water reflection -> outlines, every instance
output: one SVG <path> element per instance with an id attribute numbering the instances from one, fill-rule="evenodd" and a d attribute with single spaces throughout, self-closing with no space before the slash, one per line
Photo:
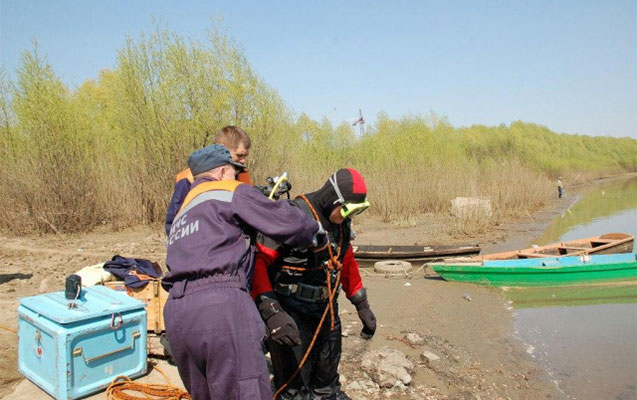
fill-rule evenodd
<path id="1" fill-rule="evenodd" d="M 604 304 L 572 307 L 552 307 L 517 310 L 516 330 L 519 337 L 530 346 L 529 351 L 549 373 L 569 398 L 581 400 L 586 399 L 596 400 L 603 399 L 637 399 L 635 388 L 637 373 L 637 309 L 635 304 Z"/>
<path id="2" fill-rule="evenodd" d="M 511 288 L 506 290 L 506 297 L 511 300 L 515 309 L 535 308 L 565 306 L 575 306 L 605 304 L 614 304 L 637 303 L 637 281 L 631 282 L 622 282 L 576 286 L 568 286 L 533 288 Z"/>
<path id="3" fill-rule="evenodd" d="M 576 286 L 511 289 L 505 292 L 515 308 L 517 334 L 529 347 L 529 351 L 555 379 L 557 384 L 570 398 L 583 399 L 637 399 L 637 281 Z M 637 235 L 637 178 L 616 184 L 596 187 L 585 194 L 561 216 L 556 219 L 536 242 L 539 245 L 594 236 L 611 232 L 620 232 Z"/>
<path id="4" fill-rule="evenodd" d="M 637 179 L 630 180 L 605 186 L 596 186 L 580 196 L 579 200 L 552 223 L 535 242 L 540 245 L 547 244 L 559 241 L 570 240 L 598 235 L 610 232 L 622 232 L 634 234 L 637 229 Z"/>

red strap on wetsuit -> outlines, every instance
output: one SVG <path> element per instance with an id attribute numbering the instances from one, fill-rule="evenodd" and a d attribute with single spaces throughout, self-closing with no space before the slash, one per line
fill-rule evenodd
<path id="1" fill-rule="evenodd" d="M 257 250 L 255 262 L 255 268 L 252 280 L 251 296 L 255 299 L 259 295 L 266 292 L 272 292 L 273 290 L 268 274 L 268 268 L 275 261 L 279 254 L 276 250 L 271 249 L 257 242 L 256 246 Z"/>
<path id="2" fill-rule="evenodd" d="M 363 286 L 363 284 L 359 269 L 359 265 L 354 256 L 353 247 L 349 245 L 343 259 L 342 265 L 343 265 L 341 272 L 341 281 L 343 289 L 347 297 L 349 298 L 358 292 Z"/>

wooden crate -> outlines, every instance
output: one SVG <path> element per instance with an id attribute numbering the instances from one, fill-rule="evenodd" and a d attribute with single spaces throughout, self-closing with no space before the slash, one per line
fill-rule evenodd
<path id="1" fill-rule="evenodd" d="M 116 281 L 106 282 L 103 284 L 113 290 L 126 292 L 130 296 L 142 301 L 146 303 L 147 321 L 147 330 L 158 334 L 164 332 L 165 328 L 163 316 L 163 311 L 165 303 L 168 297 L 168 293 L 162 288 L 160 280 L 152 280 L 144 288 L 130 288 L 126 287 L 123 281 Z"/>
<path id="2" fill-rule="evenodd" d="M 160 334 L 148 333 L 147 338 L 147 353 L 149 357 L 166 358 L 170 358 L 169 354 L 167 354 L 166 350 L 161 343 L 161 336 L 165 334 Z"/>

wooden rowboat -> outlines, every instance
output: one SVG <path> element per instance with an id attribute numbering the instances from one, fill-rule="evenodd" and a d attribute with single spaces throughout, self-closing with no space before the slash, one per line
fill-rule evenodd
<path id="1" fill-rule="evenodd" d="M 471 257 L 467 261 L 525 259 L 568 256 L 629 253 L 633 250 L 634 236 L 623 233 L 608 233 L 603 235 L 587 238 L 557 243 L 520 250 L 482 255 Z"/>
<path id="2" fill-rule="evenodd" d="M 355 256 L 359 262 L 371 263 L 386 260 L 398 260 L 418 263 L 422 261 L 440 260 L 452 257 L 467 257 L 479 254 L 481 249 L 478 245 L 460 245 L 456 246 L 448 245 L 429 246 L 381 245 L 354 245 L 353 248 Z"/>
<path id="3" fill-rule="evenodd" d="M 578 256 L 499 260 L 488 260 L 462 263 L 451 261 L 427 264 L 432 269 L 446 280 L 474 283 L 497 286 L 542 286 L 572 284 L 618 280 L 637 280 L 637 255 L 633 253 L 597 255 L 582 255 Z"/>

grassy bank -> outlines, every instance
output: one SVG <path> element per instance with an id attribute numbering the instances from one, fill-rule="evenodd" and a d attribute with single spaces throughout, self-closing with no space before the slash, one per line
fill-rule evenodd
<path id="1" fill-rule="evenodd" d="M 252 70 L 239 45 L 214 28 L 205 43 L 194 42 L 159 27 L 153 32 L 126 41 L 118 52 L 117 66 L 73 89 L 66 87 L 36 46 L 24 53 L 15 82 L 0 75 L 0 230 L 16 233 L 86 231 L 102 223 L 124 226 L 162 221 L 172 189 L 174 175 L 184 168 L 189 152 L 207 143 L 218 128 L 230 124 L 242 126 L 250 135 L 253 143 L 249 164 L 256 182 L 288 170 L 296 193 L 316 189 L 338 168 L 349 166 L 360 169 L 366 178 L 373 207 L 369 211 L 381 215 L 385 220 L 408 219 L 415 214 L 449 212 L 450 201 L 457 196 L 490 198 L 494 213 L 491 221 L 532 212 L 555 194 L 555 179 L 561 174 L 565 181 L 585 180 L 605 175 L 637 170 L 637 140 L 557 134 L 542 126 L 520 122 L 495 127 L 479 126 L 457 128 L 434 114 L 391 119 L 381 114 L 363 137 L 358 137 L 347 123 L 334 127 L 327 120 L 315 121 L 303 114 L 296 118 L 279 94 Z"/>

